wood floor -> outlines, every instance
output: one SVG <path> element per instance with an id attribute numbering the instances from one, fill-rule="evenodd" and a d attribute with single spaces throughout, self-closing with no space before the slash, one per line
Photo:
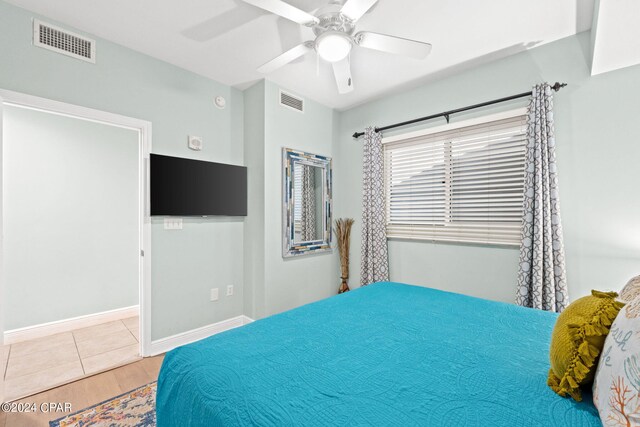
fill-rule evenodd
<path id="1" fill-rule="evenodd" d="M 108 399 L 156 380 L 164 355 L 148 358 L 96 375 L 19 400 L 18 403 L 35 403 L 39 408 L 42 403 L 62 403 L 69 402 L 71 406 L 71 413 L 104 401 Z M 63 417 L 66 413 L 44 413 L 39 411 L 35 413 L 8 413 L 0 412 L 0 427 L 49 427 L 49 421 Z"/>

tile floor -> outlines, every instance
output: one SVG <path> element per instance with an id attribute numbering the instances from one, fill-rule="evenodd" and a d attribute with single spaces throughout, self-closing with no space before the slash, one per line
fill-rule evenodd
<path id="1" fill-rule="evenodd" d="M 5 368 L 5 400 L 11 400 L 46 390 L 53 387 L 129 363 L 140 359 L 139 352 L 139 321 L 137 316 L 46 337 L 3 346 L 3 361 Z"/>

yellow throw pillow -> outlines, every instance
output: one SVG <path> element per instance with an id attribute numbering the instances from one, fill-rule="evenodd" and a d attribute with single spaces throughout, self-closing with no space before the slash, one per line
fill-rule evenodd
<path id="1" fill-rule="evenodd" d="M 593 290 L 592 295 L 581 298 L 573 302 L 558 316 L 552 335 L 550 350 L 550 358 L 551 366 L 547 383 L 556 393 L 563 397 L 569 395 L 577 401 L 581 400 L 580 386 L 588 384 L 592 382 L 596 370 L 598 357 L 603 347 L 605 338 L 609 332 L 610 327 L 624 303 L 615 300 L 617 294 L 613 292 L 606 293 Z"/>

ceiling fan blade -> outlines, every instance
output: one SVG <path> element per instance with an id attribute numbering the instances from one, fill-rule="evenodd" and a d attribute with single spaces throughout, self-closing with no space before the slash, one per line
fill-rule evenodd
<path id="1" fill-rule="evenodd" d="M 370 32 L 360 32 L 355 35 L 354 39 L 357 44 L 362 47 L 390 53 L 412 57 L 418 59 L 424 59 L 430 53 L 432 48 L 431 44 L 413 40 L 387 35 Z"/>
<path id="2" fill-rule="evenodd" d="M 303 25 L 312 25 L 320 22 L 318 18 L 291 5 L 280 0 L 243 0 L 244 2 L 265 10 L 285 18 Z"/>
<path id="3" fill-rule="evenodd" d="M 341 13 L 353 21 L 357 21 L 374 5 L 379 1 L 377 0 L 347 0 L 347 1 L 341 10 Z"/>
<path id="4" fill-rule="evenodd" d="M 336 81 L 339 93 L 343 94 L 351 92 L 354 90 L 352 78 L 351 73 L 351 69 L 349 57 L 348 57 L 340 61 L 332 63 L 333 67 L 334 74 Z"/>
<path id="5" fill-rule="evenodd" d="M 309 42 L 298 45 L 259 67 L 257 70 L 262 73 L 269 73 L 285 65 L 302 56 L 308 52 L 312 49 L 310 42 Z"/>

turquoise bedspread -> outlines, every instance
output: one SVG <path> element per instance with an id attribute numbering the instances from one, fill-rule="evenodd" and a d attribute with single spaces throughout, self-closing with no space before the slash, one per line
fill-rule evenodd
<path id="1" fill-rule="evenodd" d="M 582 403 L 559 397 L 546 386 L 549 341 L 556 314 L 421 287 L 392 283 L 379 283 L 252 323 L 171 351 L 165 357 L 158 380 L 157 417 L 158 427 L 179 426 L 392 426 L 601 426 L 590 393 L 586 392 Z"/>

